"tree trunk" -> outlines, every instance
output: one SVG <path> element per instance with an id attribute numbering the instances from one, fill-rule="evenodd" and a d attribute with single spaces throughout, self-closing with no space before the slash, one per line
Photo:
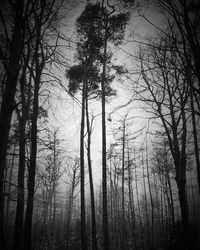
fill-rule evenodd
<path id="1" fill-rule="evenodd" d="M 19 148 L 20 146 L 19 159 L 18 178 L 18 187 L 17 202 L 17 206 L 16 210 L 14 235 L 13 246 L 13 250 L 20 250 L 22 249 L 23 229 L 24 207 L 24 183 L 25 163 L 25 129 L 26 123 L 24 111 L 22 106 L 22 116 L 19 121 L 19 131 L 20 129 L 19 136 Z"/>
<path id="2" fill-rule="evenodd" d="M 122 227 L 121 231 L 122 229 L 122 234 L 121 249 L 124 250 L 125 236 L 125 196 L 124 192 L 125 178 L 125 119 L 124 119 L 123 123 L 123 127 L 122 144 Z"/>
<path id="3" fill-rule="evenodd" d="M 133 195 L 132 180 L 132 171 L 131 167 L 130 158 L 129 145 L 128 148 L 128 188 L 129 202 L 131 213 L 131 230 L 135 248 L 136 248 L 137 244 L 136 246 L 136 239 L 135 220 L 136 222 L 135 217 L 135 212 L 134 199 Z"/>
<path id="4" fill-rule="evenodd" d="M 80 186 L 81 198 L 81 242 L 82 250 L 87 250 L 86 228 L 85 215 L 85 178 L 84 159 L 84 134 L 85 116 L 85 106 L 86 84 L 86 80 L 85 78 L 83 82 L 82 99 L 82 107 L 81 122 L 80 141 L 80 180 L 81 188 Z"/>
<path id="5" fill-rule="evenodd" d="M 104 42 L 104 47 L 103 64 L 103 68 L 101 85 L 102 93 L 102 141 L 102 185 L 103 205 L 103 232 L 104 246 L 104 250 L 108 250 L 110 249 L 109 238 L 108 221 L 107 202 L 107 174 L 106 155 L 106 129 L 105 110 L 105 86 L 106 70 L 106 66 L 107 46 L 107 19 L 106 21 L 105 33 Z"/>
<path id="6" fill-rule="evenodd" d="M 196 122 L 194 106 L 193 95 L 192 90 L 192 86 L 190 86 L 190 92 L 191 106 L 192 118 L 193 134 L 194 139 L 195 155 L 196 162 L 197 176 L 199 192 L 199 196 L 200 194 L 200 166 L 199 149 L 197 133 Z M 190 84 L 192 84 L 191 82 Z"/>
<path id="7" fill-rule="evenodd" d="M 179 200 L 181 212 L 182 228 L 182 235 L 184 243 L 187 247 L 188 244 L 189 228 L 189 218 L 188 205 L 187 198 L 186 185 L 186 181 L 185 174 L 183 173 L 178 172 L 175 179 L 177 184 Z M 182 172 L 185 172 L 185 166 L 178 166 L 181 170 L 182 168 Z M 179 164 L 179 162 L 176 162 L 176 164 Z M 183 162 L 182 164 L 184 164 Z"/>
<path id="8" fill-rule="evenodd" d="M 70 249 L 70 243 L 71 227 L 71 222 L 73 209 L 74 189 L 72 185 L 69 199 L 69 202 L 68 207 L 66 203 L 66 209 L 68 208 L 67 214 L 66 225 L 65 235 L 66 243 L 66 249 Z"/>
<path id="9" fill-rule="evenodd" d="M 10 204 L 11 188 L 12 178 L 14 165 L 14 161 L 16 152 L 17 142 L 15 138 L 14 140 L 14 145 L 12 158 L 10 168 L 11 168 L 9 174 L 9 182 L 8 193 L 6 205 L 5 220 L 4 219 L 5 227 L 5 234 L 9 233 L 9 229 L 8 228 L 9 224 L 9 220 Z M 5 248 L 7 249 L 8 240 L 6 237 L 5 244 Z"/>
<path id="10" fill-rule="evenodd" d="M 35 67 L 36 75 L 34 81 L 34 91 L 33 110 L 32 119 L 31 126 L 32 124 L 31 131 L 31 146 L 30 163 L 28 176 L 27 187 L 28 191 L 27 202 L 25 218 L 24 227 L 24 231 L 23 248 L 24 250 L 29 249 L 31 250 L 32 221 L 33 211 L 34 192 L 35 184 L 36 161 L 37 153 L 37 121 L 38 117 L 39 97 L 39 93 L 40 83 L 42 72 L 44 65 L 44 61 L 43 63 L 39 63 L 39 57 L 38 50 L 39 52 L 40 34 L 40 28 L 42 28 L 38 26 L 37 35 L 36 47 L 35 52 L 36 65 Z"/>
<path id="11" fill-rule="evenodd" d="M 91 153 L 90 149 L 91 141 L 91 131 L 89 118 L 88 105 L 88 96 L 87 96 L 86 97 L 86 108 L 87 126 L 88 141 L 87 150 L 88 166 L 89 174 L 90 190 L 91 202 L 91 206 L 92 224 L 92 250 L 97 250 L 97 245 L 96 230 L 96 226 L 95 209 L 94 191 L 93 182 L 92 168 L 91 159 Z M 87 94 L 86 92 L 86 96 Z"/>
<path id="12" fill-rule="evenodd" d="M 173 226 L 175 223 L 175 219 L 174 210 L 174 206 L 173 197 L 171 184 L 169 176 L 169 174 L 168 172 L 167 178 L 167 182 L 169 190 L 170 204 L 170 209 L 172 222 Z"/>
<path id="13" fill-rule="evenodd" d="M 151 231 L 152 235 L 151 240 L 152 247 L 155 247 L 153 246 L 154 240 L 154 206 L 152 193 L 151 186 L 150 178 L 149 167 L 148 151 L 147 138 L 147 134 L 146 136 L 146 161 L 147 171 L 147 175 L 148 185 L 150 198 L 151 204 Z"/>
<path id="14" fill-rule="evenodd" d="M 22 35 L 23 25 L 23 16 L 24 0 L 17 0 L 14 8 L 15 20 L 12 37 L 10 44 L 10 56 L 8 66 L 7 80 L 5 86 L 6 86 L 4 94 L 2 98 L 0 118 L 0 167 L 0 225 L 0 245 L 3 250 L 4 246 L 4 228 L 3 221 L 4 215 L 3 192 L 3 183 L 6 158 L 7 147 L 11 121 L 12 113 L 14 109 L 14 98 L 16 90 L 18 76 L 19 72 L 20 62 L 23 45 L 23 39 Z"/>
<path id="15" fill-rule="evenodd" d="M 196 210 L 195 203 L 194 188 L 192 179 L 191 170 L 190 172 L 190 180 L 191 190 L 191 194 L 192 198 L 191 196 L 192 203 L 193 217 L 193 224 L 195 222 L 196 218 Z"/>
<path id="16" fill-rule="evenodd" d="M 34 196 L 35 178 L 36 166 L 37 146 L 37 125 L 38 109 L 38 105 L 39 85 L 40 80 L 39 78 L 35 86 L 34 97 L 33 117 L 32 119 L 31 140 L 31 147 L 30 164 L 28 178 L 27 184 L 28 192 L 27 203 L 25 219 L 24 228 L 24 244 L 23 248 L 24 250 L 29 249 L 31 250 L 31 243 L 32 225 L 33 205 Z"/>
<path id="17" fill-rule="evenodd" d="M 21 97 L 22 109 L 22 114 L 20 117 L 19 111 L 17 111 L 19 123 L 19 157 L 18 178 L 18 189 L 17 206 L 15 220 L 15 227 L 13 245 L 13 249 L 22 250 L 23 234 L 24 210 L 24 185 L 25 163 L 25 152 L 26 140 L 25 136 L 26 126 L 26 122 L 28 118 L 28 113 L 30 101 L 31 93 L 31 83 L 29 82 L 28 90 L 27 103 L 26 101 L 25 94 L 26 88 L 25 90 L 26 76 L 26 67 L 27 67 L 24 63 L 23 70 L 20 80 Z M 29 53 L 28 58 L 30 55 L 30 51 L 29 49 Z"/>
<path id="18" fill-rule="evenodd" d="M 115 242 L 115 232 L 114 234 L 115 230 L 114 231 L 115 227 L 115 223 L 114 221 L 115 215 L 115 205 L 113 192 L 114 190 L 112 176 L 112 150 L 111 150 L 110 151 L 110 155 L 109 168 L 109 177 L 110 193 L 110 211 L 111 219 L 110 217 L 111 221 L 110 223 L 111 227 L 111 241 L 114 242 Z M 110 144 L 110 148 L 111 149 L 111 146 Z"/>
<path id="19" fill-rule="evenodd" d="M 145 170 L 144 157 L 143 150 L 145 149 L 142 149 L 142 165 L 143 181 L 143 185 L 144 195 L 145 207 L 146 223 L 145 222 L 147 230 L 147 231 L 146 235 L 148 244 L 149 244 L 151 240 L 150 233 L 150 229 L 149 214 L 148 208 L 147 193 L 146 181 L 145 174 Z"/>
<path id="20" fill-rule="evenodd" d="M 144 236 L 142 230 L 142 220 L 141 216 L 140 201 L 139 197 L 138 182 L 137 170 L 135 169 L 137 168 L 136 163 L 137 162 L 133 162 L 135 163 L 134 165 L 136 166 L 134 166 L 135 182 L 136 193 L 137 205 L 138 209 L 139 225 L 140 225 L 139 232 L 139 238 L 138 243 L 139 241 L 139 245 L 138 247 L 142 249 L 144 246 Z M 136 157 L 135 150 L 134 151 L 134 161 L 135 161 Z"/>

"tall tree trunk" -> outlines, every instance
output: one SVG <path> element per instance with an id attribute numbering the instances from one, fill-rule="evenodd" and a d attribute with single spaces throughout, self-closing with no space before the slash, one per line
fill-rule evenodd
<path id="1" fill-rule="evenodd" d="M 171 182 L 169 176 L 169 172 L 167 175 L 167 183 L 169 190 L 169 194 L 168 194 L 170 198 L 170 207 L 171 217 L 172 223 L 174 226 L 175 222 L 175 218 L 174 209 L 174 204 L 172 191 Z"/>
<path id="2" fill-rule="evenodd" d="M 128 150 L 128 188 L 129 202 L 131 213 L 131 230 L 135 248 L 137 247 L 136 239 L 135 224 L 135 212 L 134 199 L 133 195 L 132 180 L 132 171 L 131 166 L 132 166 L 130 162 L 130 157 L 129 146 L 127 146 Z"/>
<path id="3" fill-rule="evenodd" d="M 181 212 L 182 228 L 183 229 L 182 233 L 184 243 L 187 247 L 188 242 L 189 224 L 189 215 L 187 198 L 186 185 L 186 178 L 185 174 L 186 168 L 186 161 L 184 161 L 184 158 L 181 162 L 179 158 L 178 157 L 175 161 L 176 169 L 180 169 L 179 170 L 176 174 L 175 180 L 176 180 L 178 190 L 178 194 Z"/>
<path id="4" fill-rule="evenodd" d="M 41 72 L 39 72 L 38 76 L 35 83 L 33 111 L 31 134 L 31 149 L 30 162 L 28 178 L 27 184 L 28 192 L 27 203 L 25 219 L 24 228 L 24 233 L 23 248 L 24 250 L 29 249 L 31 250 L 31 245 L 32 225 L 33 205 L 34 196 L 35 180 L 36 165 L 37 149 L 37 128 L 38 108 L 38 102 L 39 88 Z"/>
<path id="5" fill-rule="evenodd" d="M 106 72 L 107 44 L 107 32 L 108 21 L 106 20 L 105 34 L 104 41 L 104 45 L 103 64 L 103 68 L 101 85 L 102 93 L 102 141 L 102 185 L 103 205 L 103 232 L 104 246 L 104 250 L 109 250 L 110 248 L 109 238 L 108 221 L 107 201 L 107 174 L 106 155 L 106 128 L 105 109 L 105 86 Z"/>
<path id="6" fill-rule="evenodd" d="M 34 99 L 33 116 L 32 120 L 31 139 L 31 147 L 30 164 L 28 178 L 27 184 L 28 192 L 27 203 L 25 219 L 24 230 L 24 250 L 26 249 L 30 249 L 31 250 L 31 241 L 32 225 L 33 205 L 34 194 L 35 180 L 36 163 L 37 149 L 37 127 L 38 107 L 38 102 L 39 86 L 40 79 L 38 79 L 39 82 L 36 83 L 34 94 Z"/>
<path id="7" fill-rule="evenodd" d="M 50 219 L 49 223 L 50 227 L 50 233 L 49 237 L 50 243 L 50 249 L 53 250 L 55 246 L 55 228 L 56 210 L 56 169 L 58 166 L 57 167 L 56 146 L 56 131 L 54 131 L 53 134 L 53 158 L 52 181 L 52 189 L 50 202 L 51 206 L 50 213 Z"/>
<path id="8" fill-rule="evenodd" d="M 17 143 L 16 139 L 14 139 L 14 144 L 12 158 L 10 168 L 11 168 L 9 174 L 9 180 L 8 193 L 6 205 L 5 214 L 5 221 L 4 219 L 5 227 L 5 233 L 6 235 L 9 231 L 9 227 L 8 229 L 9 223 L 9 217 L 10 207 L 10 203 L 11 197 L 10 199 L 11 193 L 11 186 L 13 173 L 14 163 L 16 151 Z M 5 248 L 6 248 L 8 243 L 8 239 L 6 239 L 5 242 Z"/>
<path id="9" fill-rule="evenodd" d="M 86 92 L 86 108 L 87 126 L 87 132 L 88 136 L 87 151 L 88 164 L 89 176 L 90 188 L 91 206 L 92 224 L 92 250 L 97 250 L 97 245 L 96 230 L 96 226 L 95 209 L 94 191 L 93 182 L 92 168 L 91 159 L 91 132 L 92 128 L 90 128 L 90 124 L 88 106 L 88 101 L 87 90 Z"/>
<path id="10" fill-rule="evenodd" d="M 191 106 L 192 118 L 193 134 L 194 139 L 195 155 L 196 162 L 197 178 L 198 182 L 199 194 L 200 196 L 200 164 L 199 149 L 197 133 L 196 122 L 195 114 L 194 103 L 193 97 L 192 86 L 190 86 L 190 94 Z M 191 82 L 190 84 L 192 84 Z"/>
<path id="11" fill-rule="evenodd" d="M 6 86 L 4 94 L 2 98 L 0 118 L 0 177 L 0 245 L 3 250 L 4 246 L 4 227 L 3 223 L 4 217 L 3 190 L 3 183 L 4 175 L 6 160 L 6 155 L 10 128 L 12 113 L 14 109 L 14 98 L 16 90 L 17 83 L 17 79 L 19 74 L 20 61 L 23 47 L 23 16 L 24 0 L 16 0 L 16 5 L 15 3 L 14 10 L 15 20 L 12 37 L 10 44 L 10 58 L 9 56 L 7 79 L 5 85 Z"/>
<path id="12" fill-rule="evenodd" d="M 28 191 L 27 200 L 26 211 L 24 225 L 24 230 L 23 249 L 26 250 L 28 249 L 31 250 L 32 246 L 32 227 L 33 207 L 34 199 L 35 179 L 36 169 L 37 147 L 37 123 L 39 108 L 39 92 L 41 80 L 42 73 L 45 64 L 44 49 L 41 45 L 41 37 L 43 21 L 42 20 L 44 13 L 44 6 L 41 1 L 41 7 L 40 11 L 37 15 L 35 10 L 36 32 L 35 39 L 35 48 L 32 60 L 33 60 L 31 65 L 35 65 L 36 68 L 32 67 L 30 73 L 32 77 L 34 84 L 33 108 L 31 123 L 31 136 L 30 163 L 27 183 L 27 187 Z"/>
<path id="13" fill-rule="evenodd" d="M 68 209 L 67 213 L 66 226 L 65 234 L 66 244 L 66 249 L 70 249 L 70 243 L 71 227 L 71 223 L 73 208 L 74 191 L 74 190 L 73 186 L 72 184 L 71 191 L 70 193 L 69 191 L 70 194 L 68 207 L 66 203 L 66 209 Z"/>
<path id="14" fill-rule="evenodd" d="M 122 234 L 121 249 L 124 250 L 125 236 L 125 196 L 124 192 L 125 178 L 125 119 L 124 119 L 123 123 L 123 127 L 122 144 Z"/>
<path id="15" fill-rule="evenodd" d="M 194 188 L 193 184 L 191 171 L 189 172 L 190 174 L 190 180 L 191 190 L 191 194 L 192 198 L 191 196 L 192 203 L 193 217 L 193 224 L 195 222 L 196 218 L 196 206 L 194 205 L 196 205 L 194 193 Z"/>
<path id="16" fill-rule="evenodd" d="M 186 180 L 182 179 L 181 179 L 177 181 L 178 191 L 180 205 L 181 211 L 181 216 L 183 224 L 183 228 L 186 228 L 189 224 L 189 220 L 188 205 L 187 201 L 186 184 Z"/>
<path id="17" fill-rule="evenodd" d="M 21 250 L 22 248 L 23 236 L 23 231 L 24 211 L 24 183 L 25 163 L 25 146 L 26 142 L 25 135 L 26 122 L 27 116 L 26 118 L 25 97 L 25 92 L 26 70 L 26 66 L 24 66 L 23 69 L 22 75 L 20 80 L 22 109 L 22 113 L 21 117 L 18 111 L 19 127 L 19 157 L 18 178 L 18 185 L 17 204 L 15 220 L 14 238 L 13 241 L 13 250 Z"/>
<path id="18" fill-rule="evenodd" d="M 163 198 L 164 194 L 163 179 L 162 170 L 160 176 L 159 174 L 160 189 L 160 210 L 159 208 L 160 212 L 161 223 L 160 228 L 160 234 L 163 238 L 164 226 L 164 203 L 163 205 L 164 196 Z"/>
<path id="19" fill-rule="evenodd" d="M 147 192 L 146 182 L 145 171 L 144 157 L 143 150 L 145 149 L 142 149 L 142 166 L 143 182 L 144 198 L 145 203 L 144 207 L 145 205 L 145 210 L 146 220 L 145 224 L 146 224 L 147 231 L 146 235 L 148 244 L 149 244 L 151 239 L 150 234 L 150 229 L 149 214 L 148 207 Z"/>
<path id="20" fill-rule="evenodd" d="M 68 207 L 66 202 L 67 217 L 66 222 L 65 235 L 66 243 L 67 247 L 65 248 L 69 249 L 70 248 L 71 228 L 72 215 L 73 211 L 74 194 L 75 188 L 77 184 L 76 182 L 78 166 L 77 162 L 76 161 L 73 170 L 72 182 L 71 187 L 69 193 L 69 198 Z"/>
<path id="21" fill-rule="evenodd" d="M 33 110 L 31 125 L 31 144 L 30 163 L 27 184 L 28 194 L 27 198 L 27 202 L 25 218 L 24 227 L 24 231 L 23 248 L 24 250 L 29 249 L 31 250 L 32 236 L 32 227 L 33 205 L 34 198 L 35 178 L 36 167 L 37 147 L 37 121 L 38 117 L 39 99 L 39 91 L 42 72 L 42 71 L 44 67 L 44 61 L 40 62 L 39 61 L 39 49 L 40 39 L 41 25 L 40 20 L 37 27 L 36 43 L 35 54 L 35 67 L 34 88 Z"/>
<path id="22" fill-rule="evenodd" d="M 152 235 L 151 240 L 151 244 L 155 243 L 154 242 L 154 206 L 152 193 L 151 186 L 150 178 L 149 167 L 148 151 L 147 138 L 147 134 L 146 137 L 146 161 L 147 171 L 147 175 L 148 185 L 150 198 L 151 204 L 151 231 Z M 154 247 L 153 244 L 152 247 Z"/>
<path id="23" fill-rule="evenodd" d="M 137 205 L 138 209 L 139 225 L 140 225 L 139 232 L 139 239 L 140 245 L 137 247 L 142 248 L 144 247 L 144 236 L 142 232 L 142 226 L 143 228 L 142 223 L 141 213 L 140 204 L 139 196 L 138 183 L 138 179 L 137 172 L 136 167 L 137 169 L 136 162 L 134 162 L 135 164 L 134 163 L 135 167 L 134 165 L 135 183 L 136 193 Z M 134 148 L 134 161 L 136 161 L 136 157 L 135 150 Z"/>
<path id="24" fill-rule="evenodd" d="M 110 223 L 111 227 L 111 241 L 114 242 L 115 240 L 115 235 L 114 231 L 115 225 L 114 219 L 115 215 L 115 205 L 113 191 L 114 190 L 112 176 L 112 149 L 110 152 L 109 170 L 109 177 L 110 193 L 110 211 L 111 219 L 110 217 L 111 221 Z M 110 144 L 110 148 L 111 150 L 111 146 Z"/>
<path id="25" fill-rule="evenodd" d="M 86 80 L 85 78 L 83 82 L 82 99 L 82 107 L 81 122 L 80 141 L 80 183 L 81 201 L 81 244 L 82 250 L 87 250 L 86 228 L 85 213 L 85 178 L 84 159 L 84 134 L 85 116 L 85 111 L 86 87 Z"/>

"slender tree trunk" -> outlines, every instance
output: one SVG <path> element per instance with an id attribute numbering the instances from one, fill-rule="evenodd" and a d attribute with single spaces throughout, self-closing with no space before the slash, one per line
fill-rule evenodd
<path id="1" fill-rule="evenodd" d="M 199 192 L 199 196 L 200 194 L 200 165 L 199 148 L 197 134 L 196 121 L 195 114 L 194 103 L 192 90 L 192 86 L 190 86 L 190 94 L 191 106 L 192 118 L 193 134 L 194 139 L 195 155 L 196 162 L 197 176 Z"/>
<path id="2" fill-rule="evenodd" d="M 81 122 L 80 141 L 80 172 L 81 178 L 80 176 L 80 180 L 81 204 L 81 242 L 82 250 L 87 250 L 86 228 L 85 213 L 85 178 L 84 159 L 84 134 L 85 116 L 85 111 L 86 87 L 86 80 L 85 78 L 83 82 L 82 99 L 82 107 Z"/>
<path id="3" fill-rule="evenodd" d="M 187 127 L 187 121 L 186 119 L 184 106 L 182 104 L 181 108 L 181 112 L 183 124 L 182 139 L 181 158 L 180 160 L 179 158 L 179 168 L 180 170 L 178 174 L 179 178 L 178 183 L 178 188 L 180 203 L 181 207 L 181 211 L 183 228 L 183 238 L 185 241 L 186 246 L 188 246 L 189 226 L 190 223 L 189 218 L 189 213 L 187 197 L 186 182 L 186 171 L 187 157 L 186 153 Z M 183 103 L 183 100 L 180 101 Z"/>
<path id="4" fill-rule="evenodd" d="M 56 189 L 54 185 L 53 200 L 53 216 L 52 221 L 50 227 L 51 225 L 51 244 L 50 249 L 54 250 L 55 248 L 55 242 L 56 238 L 55 240 L 56 225 Z"/>
<path id="5" fill-rule="evenodd" d="M 106 128 L 105 109 L 105 86 L 106 70 L 106 66 L 107 46 L 107 21 L 106 19 L 105 35 L 104 40 L 104 47 L 103 64 L 103 68 L 101 85 L 102 93 L 102 185 L 103 205 L 103 232 L 104 246 L 104 250 L 108 250 L 110 249 L 109 238 L 108 219 L 107 204 L 107 174 L 106 155 Z"/>
<path id="6" fill-rule="evenodd" d="M 174 226 L 175 221 L 174 206 L 173 196 L 172 191 L 171 182 L 169 177 L 169 173 L 168 172 L 167 178 L 167 182 L 169 190 L 170 202 L 170 207 L 171 213 L 172 223 Z"/>
<path id="7" fill-rule="evenodd" d="M 13 245 L 13 250 L 20 250 L 22 249 L 23 229 L 24 206 L 24 182 L 25 162 L 25 121 L 24 116 L 23 114 L 20 120 L 20 151 L 19 160 L 18 179 L 18 189 L 17 204 L 15 220 L 15 227 Z"/>
<path id="8" fill-rule="evenodd" d="M 179 201 L 180 205 L 181 212 L 182 228 L 183 229 L 182 234 L 184 243 L 187 247 L 188 242 L 189 224 L 189 215 L 187 198 L 186 185 L 186 178 L 185 174 L 186 168 L 186 163 L 183 159 L 180 163 L 180 161 L 178 157 L 176 160 L 175 158 L 176 169 L 180 169 L 179 170 L 176 174 L 176 178 L 175 179 L 177 184 Z"/>
<path id="9" fill-rule="evenodd" d="M 125 196 L 124 192 L 125 178 L 125 119 L 124 119 L 123 123 L 123 127 L 122 144 L 122 234 L 121 249 L 124 250 L 125 236 Z"/>
<path id="10" fill-rule="evenodd" d="M 66 249 L 69 249 L 70 247 L 70 242 L 71 238 L 70 240 L 71 230 L 71 220 L 73 209 L 73 202 L 74 190 L 73 186 L 72 186 L 69 199 L 68 209 L 67 213 L 68 212 L 67 216 L 66 225 L 65 237 L 66 241 L 66 247 L 67 245 Z M 67 206 L 66 207 L 67 209 Z"/>
<path id="11" fill-rule="evenodd" d="M 51 181 L 49 199 L 50 206 L 49 213 L 49 228 L 48 233 L 49 245 L 49 249 L 52 250 L 54 249 L 55 233 L 55 226 L 56 206 L 55 202 L 56 202 L 56 164 L 56 131 L 54 131 L 53 136 L 52 149 L 53 147 L 53 157 L 52 164 L 51 169 L 52 167 L 51 176 Z"/>
<path id="12" fill-rule="evenodd" d="M 135 181 L 136 193 L 137 203 L 138 210 L 139 224 L 140 225 L 139 232 L 139 241 L 140 243 L 139 248 L 143 248 L 144 246 L 144 237 L 142 231 L 142 220 L 141 215 L 140 202 L 139 197 L 138 182 L 137 172 L 136 167 L 137 169 L 136 162 L 134 167 Z M 134 151 L 134 157 L 136 160 L 135 149 Z"/>
<path id="13" fill-rule="evenodd" d="M 28 175 L 27 186 L 28 191 L 27 200 L 26 211 L 24 224 L 24 228 L 23 249 L 25 250 L 29 249 L 30 250 L 32 249 L 32 225 L 33 209 L 34 199 L 35 179 L 36 169 L 37 147 L 37 124 L 39 108 L 39 92 L 41 80 L 42 72 L 44 68 L 45 62 L 44 49 L 41 44 L 42 27 L 43 23 L 42 18 L 43 20 L 44 14 L 44 6 L 41 1 L 40 6 L 40 12 L 36 14 L 36 9 L 35 12 L 35 20 L 36 24 L 35 39 L 34 46 L 35 44 L 34 56 L 33 54 L 32 62 L 35 67 L 32 67 L 30 73 L 32 77 L 34 84 L 33 108 L 31 123 L 31 139 L 30 160 L 29 171 Z"/>
<path id="14" fill-rule="evenodd" d="M 131 168 L 130 157 L 129 146 L 127 147 L 128 149 L 128 190 L 129 198 L 129 202 L 131 213 L 131 230 L 135 248 L 137 247 L 136 240 L 135 223 L 136 219 L 135 221 L 135 212 L 134 199 L 133 195 L 132 180 L 132 172 Z"/>
<path id="15" fill-rule="evenodd" d="M 164 197 L 163 184 L 163 179 L 162 170 L 160 176 L 159 174 L 160 189 L 160 209 L 161 225 L 160 230 L 160 234 L 163 238 L 164 226 L 164 210 L 163 206 L 164 208 L 163 202 L 164 198 L 163 195 Z"/>
<path id="16" fill-rule="evenodd" d="M 153 182 L 155 189 L 155 202 L 157 203 L 156 210 L 157 210 L 156 212 L 158 223 L 155 224 L 154 232 L 157 234 L 161 231 L 161 227 L 162 227 L 160 220 L 160 205 L 159 194 L 157 189 L 158 185 L 157 177 L 154 171 L 153 174 Z"/>
<path id="17" fill-rule="evenodd" d="M 145 149 L 142 149 L 142 166 L 143 180 L 143 184 L 144 194 L 145 206 L 144 204 L 145 208 L 146 222 L 146 224 L 145 222 L 147 230 L 146 234 L 147 240 L 147 244 L 149 244 L 151 240 L 150 234 L 151 234 L 150 230 L 152 229 L 150 229 L 149 214 L 148 208 L 147 193 L 146 180 L 145 176 L 145 172 L 144 157 L 143 150 Z"/>
<path id="18" fill-rule="evenodd" d="M 0 177 L 0 245 L 2 250 L 4 247 L 4 227 L 3 223 L 4 219 L 4 215 L 3 192 L 3 183 L 4 175 L 6 160 L 6 155 L 10 128 L 12 113 L 14 109 L 14 98 L 16 90 L 18 74 L 19 74 L 20 60 L 23 47 L 23 16 L 24 0 L 17 0 L 14 9 L 15 20 L 13 32 L 12 37 L 10 44 L 10 56 L 8 66 L 7 80 L 5 86 L 6 86 L 4 94 L 2 98 L 0 118 Z"/>
<path id="19" fill-rule="evenodd" d="M 87 152 L 88 164 L 89 176 L 90 188 L 91 206 L 92 224 L 92 250 L 97 250 L 97 245 L 96 230 L 96 226 L 95 209 L 95 202 L 94 195 L 93 178 L 92 171 L 91 156 L 91 152 L 90 148 L 91 144 L 91 131 L 89 118 L 88 105 L 88 96 L 87 96 L 86 97 L 86 108 L 87 126 L 87 131 L 88 137 Z M 87 94 L 87 92 L 86 90 L 86 96 Z"/>
<path id="20" fill-rule="evenodd" d="M 48 199 L 47 199 L 49 207 L 48 212 L 48 221 L 47 236 L 48 248 L 51 249 L 51 240 L 52 224 L 52 211 L 53 195 L 53 191 L 52 182 L 51 180 L 48 192 Z"/>
<path id="21" fill-rule="evenodd" d="M 10 168 L 11 168 L 9 174 L 9 180 L 8 193 L 6 205 L 5 220 L 4 219 L 5 227 L 5 234 L 8 234 L 9 232 L 9 227 L 8 229 L 9 224 L 9 220 L 10 204 L 11 189 L 11 185 L 13 173 L 14 162 L 16 150 L 17 145 L 17 141 L 15 139 L 14 144 L 13 152 Z M 6 248 L 8 245 L 8 238 L 6 238 L 5 241 L 5 249 L 8 249 Z"/>
<path id="22" fill-rule="evenodd" d="M 115 210 L 114 212 L 115 207 L 114 200 L 113 189 L 114 191 L 112 176 L 112 151 L 110 154 L 109 168 L 109 172 L 110 188 L 110 209 L 111 221 L 110 226 L 111 224 L 111 241 L 114 242 L 115 242 L 115 238 L 114 229 L 115 228 L 114 224 Z M 110 147 L 111 149 L 111 144 Z"/>
<path id="23" fill-rule="evenodd" d="M 33 116 L 32 120 L 31 139 L 31 147 L 30 164 L 28 178 L 27 184 L 28 192 L 27 203 L 25 219 L 24 228 L 24 243 L 23 248 L 24 250 L 29 249 L 31 250 L 31 243 L 32 225 L 33 205 L 34 196 L 35 178 L 36 167 L 37 147 L 37 127 L 38 107 L 38 100 L 39 90 L 40 76 L 36 83 L 34 93 L 34 99 Z"/>
<path id="24" fill-rule="evenodd" d="M 191 170 L 190 172 L 190 177 L 191 191 L 192 198 L 190 199 L 192 199 L 192 203 L 193 217 L 193 222 L 195 222 L 196 218 L 196 208 L 195 203 L 194 188 L 192 179 Z"/>
<path id="25" fill-rule="evenodd" d="M 40 28 L 42 27 L 38 23 L 37 37 L 35 53 L 35 60 L 36 64 L 35 68 L 36 74 L 34 81 L 34 91 L 33 110 L 31 126 L 31 146 L 30 163 L 27 184 L 28 192 L 25 219 L 24 226 L 24 230 L 23 249 L 25 250 L 29 249 L 30 250 L 32 249 L 31 243 L 32 243 L 32 227 L 33 205 L 34 198 L 35 178 L 36 167 L 37 147 L 37 121 L 38 117 L 39 97 L 39 93 L 40 83 L 42 72 L 44 66 L 44 62 L 40 63 L 39 62 L 39 57 L 38 50 L 39 52 L 40 34 Z"/>
<path id="26" fill-rule="evenodd" d="M 147 175 L 148 185 L 150 198 L 151 204 L 151 231 L 152 235 L 151 239 L 152 245 L 154 241 L 154 206 L 152 193 L 151 186 L 150 178 L 149 167 L 148 151 L 147 138 L 146 136 L 146 161 L 147 171 Z M 153 244 L 152 247 L 154 247 Z"/>
<path id="27" fill-rule="evenodd" d="M 15 227 L 13 243 L 13 250 L 20 250 L 22 249 L 23 237 L 23 233 L 24 211 L 24 185 L 25 163 L 25 152 L 26 140 L 25 136 L 26 124 L 28 112 L 28 103 L 26 104 L 25 98 L 25 94 L 26 72 L 26 65 L 24 65 L 22 74 L 20 80 L 21 95 L 22 109 L 22 113 L 20 117 L 19 111 L 17 111 L 18 115 L 19 123 L 19 157 L 18 178 L 18 189 L 17 204 L 15 220 Z M 29 90 L 28 93 L 30 94 Z"/>

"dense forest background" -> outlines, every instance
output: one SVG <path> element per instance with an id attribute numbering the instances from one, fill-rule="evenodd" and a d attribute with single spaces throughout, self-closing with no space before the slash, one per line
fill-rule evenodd
<path id="1" fill-rule="evenodd" d="M 200 249 L 200 156 L 199 152 L 200 92 L 200 4 L 198 0 L 169 0 L 155 1 L 114 0 L 84 1 L 62 0 L 5 0 L 0 2 L 0 208 L 0 246 L 2 250 L 65 250 L 92 249 L 117 250 Z"/>

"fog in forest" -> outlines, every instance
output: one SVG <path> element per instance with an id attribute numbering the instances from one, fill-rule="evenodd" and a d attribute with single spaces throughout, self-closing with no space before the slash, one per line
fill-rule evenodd
<path id="1" fill-rule="evenodd" d="M 200 4 L 198 0 L 90 0 L 5 0 L 0 2 L 0 249 L 5 250 L 161 250 L 200 250 L 200 133 L 199 129 L 200 115 Z"/>

